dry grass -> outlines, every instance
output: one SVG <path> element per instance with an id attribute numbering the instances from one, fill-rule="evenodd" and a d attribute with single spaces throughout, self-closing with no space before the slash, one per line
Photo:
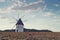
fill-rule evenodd
<path id="1" fill-rule="evenodd" d="M 60 32 L 18 32 L 20 33 L 14 32 L 0 32 L 0 40 L 60 40 Z"/>

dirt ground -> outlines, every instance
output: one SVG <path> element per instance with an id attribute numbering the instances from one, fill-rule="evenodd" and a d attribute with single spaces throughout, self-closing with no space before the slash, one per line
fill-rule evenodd
<path id="1" fill-rule="evenodd" d="M 15 32 L 0 32 L 0 40 L 60 40 L 60 32 L 17 32 L 19 33 Z"/>

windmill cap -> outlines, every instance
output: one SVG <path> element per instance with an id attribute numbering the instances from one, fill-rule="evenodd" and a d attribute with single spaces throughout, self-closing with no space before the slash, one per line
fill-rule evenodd
<path id="1" fill-rule="evenodd" d="M 16 25 L 24 25 L 21 19 L 21 18 L 17 21 Z"/>

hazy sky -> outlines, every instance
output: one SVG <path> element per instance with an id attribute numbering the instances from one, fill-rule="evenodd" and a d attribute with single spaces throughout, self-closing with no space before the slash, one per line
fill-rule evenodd
<path id="1" fill-rule="evenodd" d="M 19 17 L 20 17 L 25 16 L 22 18 L 23 24 L 24 22 L 24 27 L 30 29 L 39 29 L 37 30 L 46 29 L 51 30 L 57 32 L 55 31 L 59 31 L 60 33 L 60 0 L 0 0 L 0 30 L 11 29 L 12 29 L 15 24 L 16 24 L 16 18 L 18 21 L 19 18 L 18 19 L 18 14 L 19 12 Z M 15 28 L 15 27 L 14 26 L 14 28 Z"/>

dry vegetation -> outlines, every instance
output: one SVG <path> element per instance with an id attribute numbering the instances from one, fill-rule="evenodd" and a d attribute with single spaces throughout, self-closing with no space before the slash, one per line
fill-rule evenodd
<path id="1" fill-rule="evenodd" d="M 0 32 L 0 40 L 60 40 L 60 33 L 58 32 L 22 32 L 18 33 L 16 32 Z"/>

